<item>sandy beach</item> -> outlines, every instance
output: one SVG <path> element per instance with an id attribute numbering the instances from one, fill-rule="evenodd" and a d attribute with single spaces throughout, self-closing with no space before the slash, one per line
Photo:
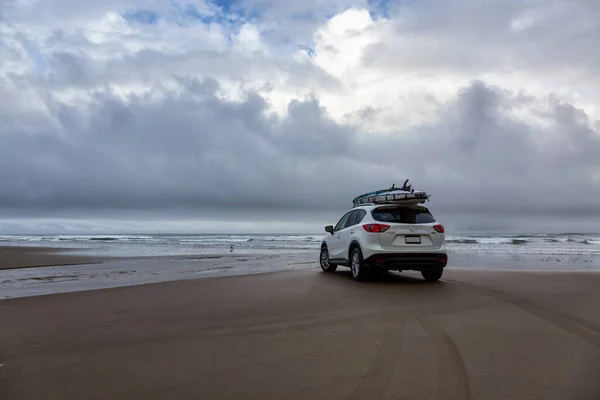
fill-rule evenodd
<path id="1" fill-rule="evenodd" d="M 600 400 L 600 274 L 596 272 L 523 272 L 449 269 L 441 282 L 431 284 L 410 273 L 386 275 L 371 282 L 357 284 L 344 269 L 330 275 L 314 268 L 273 273 L 182 281 L 109 289 L 0 300 L 0 399 L 184 399 L 545 399 Z"/>
<path id="2" fill-rule="evenodd" d="M 109 257 L 97 257 L 85 255 L 73 255 L 68 253 L 70 249 L 27 246 L 28 247 L 12 246 L 0 246 L 0 270 L 7 269 L 14 269 L 38 267 L 66 265 L 77 265 L 94 263 L 98 263 L 109 260 Z"/>

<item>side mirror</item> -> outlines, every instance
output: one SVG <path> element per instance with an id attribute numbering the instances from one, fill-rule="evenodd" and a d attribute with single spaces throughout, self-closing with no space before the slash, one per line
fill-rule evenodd
<path id="1" fill-rule="evenodd" d="M 325 231 L 333 235 L 333 231 L 334 227 L 331 225 L 329 225 L 325 227 Z"/>

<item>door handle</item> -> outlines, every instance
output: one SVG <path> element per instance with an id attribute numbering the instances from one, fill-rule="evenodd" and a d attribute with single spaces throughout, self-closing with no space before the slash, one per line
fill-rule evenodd
<path id="1" fill-rule="evenodd" d="M 353 234 L 354 232 L 354 230 L 352 230 L 351 229 L 350 234 Z"/>

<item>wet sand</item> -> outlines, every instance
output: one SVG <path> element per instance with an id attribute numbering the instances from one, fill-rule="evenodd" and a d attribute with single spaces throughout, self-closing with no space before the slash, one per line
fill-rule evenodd
<path id="1" fill-rule="evenodd" d="M 0 246 L 0 270 L 7 269 L 14 269 L 51 266 L 68 265 L 75 265 L 97 263 L 111 259 L 107 257 L 96 257 L 80 255 L 67 254 L 70 249 L 62 248 L 34 247 L 30 246 L 23 247 L 19 246 Z"/>
<path id="2" fill-rule="evenodd" d="M 446 399 L 523 399 L 600 400 L 600 274 L 589 272 L 525 272 L 448 270 L 442 282 L 429 284 L 415 274 L 392 274 L 368 283 L 355 283 L 344 269 L 332 274 L 313 269 L 247 276 L 181 281 L 123 288 L 0 300 L 0 399 L 8 399 Z"/>

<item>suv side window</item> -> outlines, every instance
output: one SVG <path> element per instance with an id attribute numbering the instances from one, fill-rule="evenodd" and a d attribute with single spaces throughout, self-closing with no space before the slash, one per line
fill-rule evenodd
<path id="1" fill-rule="evenodd" d="M 350 227 L 356 225 L 359 221 L 361 219 L 360 216 L 360 211 L 362 210 L 355 210 L 352 212 L 352 216 L 349 219 L 347 224 L 346 227 Z"/>
<path id="2" fill-rule="evenodd" d="M 345 228 L 350 217 L 353 215 L 354 211 L 351 211 L 344 215 L 339 221 L 334 228 L 334 232 L 336 232 L 340 230 Z"/>
<path id="3" fill-rule="evenodd" d="M 345 226 L 345 228 L 346 228 L 350 227 L 354 225 L 354 223 L 356 216 L 356 211 L 352 211 L 350 217 L 349 217 Z"/>
<path id="4" fill-rule="evenodd" d="M 353 226 L 359 224 L 367 213 L 365 210 L 361 209 L 355 211 L 355 214 L 350 222 L 351 222 L 351 226 Z"/>
<path id="5" fill-rule="evenodd" d="M 355 211 L 352 211 L 350 216 L 344 228 L 347 228 L 355 225 L 356 224 L 356 220 L 358 215 L 358 211 L 357 210 L 353 210 Z"/>

